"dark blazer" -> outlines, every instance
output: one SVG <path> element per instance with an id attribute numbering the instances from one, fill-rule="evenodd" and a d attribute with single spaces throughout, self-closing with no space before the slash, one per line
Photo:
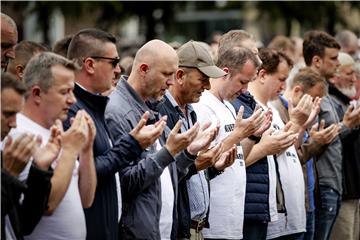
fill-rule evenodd
<path id="1" fill-rule="evenodd" d="M 76 84 L 74 91 L 77 102 L 71 108 L 68 115 L 68 120 L 64 122 L 64 128 L 67 129 L 70 127 L 70 118 L 74 117 L 79 110 L 84 109 L 92 118 L 95 124 L 97 133 L 95 138 L 93 150 L 94 154 L 95 167 L 97 176 L 97 186 L 94 201 L 91 207 L 84 210 L 85 214 L 88 240 L 118 240 L 118 202 L 115 175 L 119 170 L 127 166 L 141 154 L 142 150 L 139 144 L 132 136 L 127 133 L 117 139 L 113 139 L 111 133 L 105 123 L 105 119 L 104 115 L 108 97 L 93 94 L 84 90 Z M 114 144 L 112 147 L 110 144 L 109 137 Z"/>
<path id="2" fill-rule="evenodd" d="M 343 148 L 342 154 L 343 179 L 343 193 L 342 198 L 346 200 L 351 199 L 360 199 L 360 186 L 359 182 L 360 170 L 360 127 L 358 126 L 357 128 L 350 130 L 345 131 L 341 136 L 341 140 Z M 329 92 L 330 96 L 334 99 L 335 108 L 340 119 L 342 119 L 351 100 L 332 85 L 329 85 Z"/>

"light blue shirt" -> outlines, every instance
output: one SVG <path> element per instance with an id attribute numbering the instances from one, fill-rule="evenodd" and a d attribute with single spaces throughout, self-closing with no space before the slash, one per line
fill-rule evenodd
<path id="1" fill-rule="evenodd" d="M 190 212 L 192 220 L 203 220 L 206 216 L 209 206 L 209 201 L 210 197 L 209 192 L 209 185 L 205 175 L 205 171 L 201 171 L 197 174 L 193 175 L 187 182 L 188 195 L 189 199 Z M 190 128 L 194 123 L 192 122 L 191 113 L 194 111 L 191 105 L 189 104 L 186 105 L 186 110 L 187 114 L 185 115 L 181 110 L 177 103 L 168 90 L 165 95 L 169 100 L 177 111 L 181 120 L 184 121 L 180 131 L 184 132 Z"/>

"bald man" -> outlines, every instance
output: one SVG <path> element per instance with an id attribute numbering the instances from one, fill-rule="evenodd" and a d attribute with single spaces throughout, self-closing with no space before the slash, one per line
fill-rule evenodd
<path id="1" fill-rule="evenodd" d="M 81 65 L 81 70 L 76 72 L 74 92 L 77 102 L 72 105 L 68 115 L 68 120 L 64 123 L 66 129 L 70 126 L 70 120 L 81 108 L 87 111 L 95 123 L 97 133 L 93 145 L 93 151 L 96 171 L 98 182 L 96 189 L 95 197 L 92 207 L 85 209 L 86 227 L 87 231 L 86 240 L 118 240 L 118 220 L 120 219 L 121 211 L 120 190 L 117 176 L 117 172 L 132 162 L 134 158 L 139 157 L 144 149 L 159 137 L 163 130 L 164 125 L 159 124 L 156 128 L 144 128 L 145 119 L 132 131 L 122 135 L 120 140 L 113 138 L 111 129 L 106 126 L 104 115 L 106 105 L 108 101 L 108 97 L 102 95 L 101 93 L 110 89 L 112 81 L 118 73 L 120 73 L 118 53 L 116 49 L 116 41 L 115 37 L 108 33 L 97 29 L 83 29 L 74 35 L 68 49 L 68 58 L 78 61 Z"/>
<path id="2" fill-rule="evenodd" d="M 2 72 L 6 72 L 7 66 L 10 60 L 15 58 L 15 46 L 18 40 L 18 36 L 17 27 L 13 19 L 7 15 L 3 13 L 1 13 L 1 70 Z"/>
<path id="3" fill-rule="evenodd" d="M 185 133 L 180 133 L 181 122 L 179 121 L 170 133 L 170 129 L 165 129 L 166 141 L 157 141 L 146 149 L 141 156 L 134 160 L 132 165 L 125 168 L 119 172 L 121 183 L 123 211 L 119 229 L 120 239 L 175 239 L 176 205 L 178 179 L 186 174 L 189 166 L 193 164 L 198 152 L 209 145 L 212 138 L 208 138 L 200 142 L 202 133 L 197 123 Z M 118 83 L 116 88 L 110 97 L 110 100 L 105 112 L 105 119 L 113 135 L 117 139 L 131 130 L 145 112 L 149 113 L 147 125 L 159 120 L 157 108 L 169 86 L 174 84 L 174 75 L 178 67 L 178 57 L 172 47 L 160 40 L 152 40 L 139 49 L 135 57 L 133 67 L 128 79 L 123 76 Z M 159 121 L 166 122 L 166 116 L 163 116 Z"/>

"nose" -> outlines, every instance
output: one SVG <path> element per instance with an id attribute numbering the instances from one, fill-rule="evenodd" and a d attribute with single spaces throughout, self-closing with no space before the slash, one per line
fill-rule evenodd
<path id="1" fill-rule="evenodd" d="M 16 120 L 16 115 L 15 115 L 11 117 L 10 117 L 8 125 L 10 129 L 12 128 L 16 128 L 17 127 Z"/>
<path id="2" fill-rule="evenodd" d="M 12 47 L 5 50 L 5 57 L 12 59 L 16 58 L 15 57 L 15 46 L 12 46 Z"/>
<path id="3" fill-rule="evenodd" d="M 114 69 L 114 72 L 115 76 L 119 76 L 121 72 L 121 69 L 119 63 L 117 64 L 116 65 Z"/>
<path id="4" fill-rule="evenodd" d="M 171 75 L 166 81 L 166 83 L 168 87 L 174 85 L 175 81 L 175 74 Z"/>
<path id="5" fill-rule="evenodd" d="M 286 86 L 286 81 L 282 81 L 284 82 L 281 82 L 280 90 L 283 91 L 285 90 Z"/>
<path id="6" fill-rule="evenodd" d="M 207 90 L 210 90 L 211 87 L 209 79 L 208 78 L 205 82 L 204 80 L 203 88 Z"/>
<path id="7" fill-rule="evenodd" d="M 69 98 L 67 100 L 68 104 L 71 105 L 75 103 L 77 102 L 75 101 L 77 101 L 75 96 L 72 90 L 69 95 Z"/>

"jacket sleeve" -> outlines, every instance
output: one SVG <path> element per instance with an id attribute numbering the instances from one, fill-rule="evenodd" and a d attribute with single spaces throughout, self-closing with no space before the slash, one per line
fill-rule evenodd
<path id="1" fill-rule="evenodd" d="M 125 133 L 120 136 L 112 147 L 102 154 L 94 157 L 96 173 L 99 180 L 113 175 L 117 173 L 121 169 L 129 165 L 131 161 L 133 161 L 139 157 L 142 151 L 141 147 L 137 141 L 129 133 Z M 63 124 L 65 129 L 70 128 L 70 119 L 75 116 L 77 111 L 81 109 L 78 108 L 71 108 L 69 111 L 68 118 Z"/>
<path id="2" fill-rule="evenodd" d="M 48 200 L 51 188 L 51 178 L 54 172 L 50 171 L 43 171 L 32 165 L 30 169 L 28 178 L 26 183 L 27 187 L 24 193 L 24 198 L 22 203 L 19 208 L 19 217 L 22 228 L 24 235 L 29 235 L 37 225 L 43 215 L 44 212 L 47 208 Z"/>
<path id="3" fill-rule="evenodd" d="M 309 141 L 302 144 L 299 149 L 297 149 L 298 156 L 300 161 L 302 165 L 306 164 L 307 161 L 313 157 L 317 156 L 324 152 L 327 146 L 328 145 L 322 146 L 320 145 L 310 138 L 309 137 Z"/>
<path id="4" fill-rule="evenodd" d="M 140 146 L 136 140 L 129 134 L 125 134 L 122 138 L 117 141 L 115 145 L 106 152 L 105 153 L 94 158 L 96 171 L 99 178 L 104 177 L 115 174 L 120 170 L 129 165 L 141 155 L 142 150 Z"/>
<path id="5" fill-rule="evenodd" d="M 131 199 L 133 198 L 133 196 L 141 192 L 145 189 L 160 177 L 163 171 L 174 159 L 164 146 L 161 150 L 153 154 L 148 154 L 142 159 L 136 163 L 125 168 L 119 172 L 120 176 L 121 188 L 124 197 Z"/>

